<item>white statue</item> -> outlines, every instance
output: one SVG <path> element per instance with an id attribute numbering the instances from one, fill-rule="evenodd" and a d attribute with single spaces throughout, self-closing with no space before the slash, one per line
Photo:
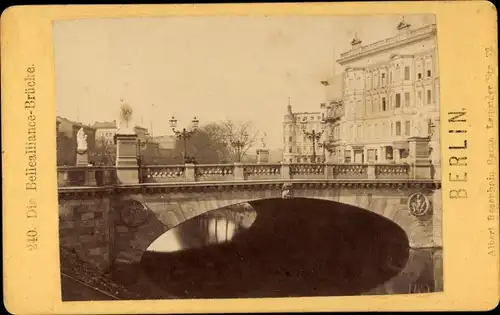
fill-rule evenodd
<path id="1" fill-rule="evenodd" d="M 84 132 L 83 127 L 81 127 L 77 133 L 77 151 L 82 152 L 88 151 L 86 150 L 88 149 L 87 142 L 87 136 Z"/>
<path id="2" fill-rule="evenodd" d="M 132 107 L 125 103 L 121 105 L 120 110 L 119 129 L 120 133 L 133 133 L 133 129 L 132 131 L 130 125 L 131 122 L 133 110 L 132 111 Z"/>

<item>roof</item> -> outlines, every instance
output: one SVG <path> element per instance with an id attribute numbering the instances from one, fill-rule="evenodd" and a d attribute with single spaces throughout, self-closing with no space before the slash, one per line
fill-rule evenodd
<path id="1" fill-rule="evenodd" d="M 349 61 L 359 58 L 359 57 L 374 53 L 391 47 L 397 46 L 404 42 L 405 43 L 422 39 L 435 34 L 436 32 L 436 24 L 428 24 L 428 25 L 415 29 L 409 29 L 407 34 L 404 36 L 400 36 L 400 34 L 396 34 L 390 37 L 374 42 L 370 44 L 363 45 L 357 48 L 352 49 L 343 53 L 341 53 L 340 58 L 336 61 L 340 64 L 344 64 Z M 409 28 L 405 26 L 404 28 Z"/>
<path id="2" fill-rule="evenodd" d="M 116 121 L 111 121 L 113 122 L 96 122 L 91 126 L 97 129 L 112 129 L 116 128 Z"/>
<path id="3" fill-rule="evenodd" d="M 66 118 L 58 116 L 56 116 L 56 122 L 60 123 L 64 122 L 69 124 L 73 126 L 74 127 L 83 127 L 89 129 L 95 129 L 90 125 L 81 123 L 81 122 L 72 121 Z"/>

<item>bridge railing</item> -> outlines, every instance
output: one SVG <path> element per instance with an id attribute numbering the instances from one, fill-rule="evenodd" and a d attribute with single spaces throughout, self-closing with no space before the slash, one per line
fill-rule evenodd
<path id="1" fill-rule="evenodd" d="M 414 178 L 414 170 L 411 165 L 405 164 L 334 164 L 324 163 L 318 164 L 296 163 L 255 164 L 236 163 L 232 164 L 210 164 L 158 165 L 144 166 L 137 172 L 141 183 L 161 183 L 219 181 L 241 181 L 306 179 L 409 179 Z M 112 167 L 58 167 L 58 182 L 60 187 L 75 186 L 101 186 L 117 184 L 116 168 Z"/>
<path id="2" fill-rule="evenodd" d="M 381 179 L 391 179 L 410 178 L 411 174 L 410 164 L 375 164 L 375 177 Z"/>
<path id="3" fill-rule="evenodd" d="M 306 163 L 290 164 L 286 163 L 262 164 L 250 164 L 237 163 L 233 164 L 206 164 L 196 165 L 192 164 L 180 165 L 158 166 L 150 166 L 146 167 L 144 182 L 182 182 L 225 181 L 264 180 L 297 179 L 400 179 L 411 178 L 411 169 L 410 165 L 397 164 L 334 164 L 322 163 L 318 164 Z"/>
<path id="4" fill-rule="evenodd" d="M 116 184 L 116 170 L 114 167 L 92 166 L 88 167 L 84 166 L 64 166 L 62 167 L 58 167 L 57 172 L 58 176 L 57 177 L 59 187 L 80 186 L 87 186 L 91 187 L 98 186 L 107 186 Z"/>

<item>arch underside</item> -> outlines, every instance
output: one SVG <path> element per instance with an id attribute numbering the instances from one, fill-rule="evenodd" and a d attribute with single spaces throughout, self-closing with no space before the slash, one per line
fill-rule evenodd
<path id="1" fill-rule="evenodd" d="M 117 224 L 116 229 L 116 239 L 123 239 L 115 242 L 115 258 L 122 261 L 140 261 L 142 255 L 155 240 L 168 230 L 192 218 L 214 210 L 243 203 L 249 203 L 261 200 L 283 198 L 280 190 L 216 192 L 196 195 L 176 193 L 149 195 L 135 195 L 128 198 L 137 200 L 144 204 L 150 213 L 148 223 L 132 228 Z M 431 247 L 435 245 L 433 241 L 434 229 L 432 217 L 418 218 L 412 215 L 408 209 L 407 202 L 408 197 L 416 191 L 410 190 L 405 192 L 395 191 L 366 190 L 364 191 L 303 189 L 294 191 L 292 198 L 302 198 L 324 200 L 356 207 L 379 215 L 397 224 L 401 229 L 405 231 L 408 238 L 410 247 L 416 248 Z"/>

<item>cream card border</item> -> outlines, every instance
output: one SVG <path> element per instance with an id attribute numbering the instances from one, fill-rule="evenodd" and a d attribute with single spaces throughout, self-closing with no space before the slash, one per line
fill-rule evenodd
<path id="1" fill-rule="evenodd" d="M 1 18 L 3 199 L 4 279 L 4 303 L 11 313 L 110 313 L 249 312 L 296 311 L 418 310 L 465 310 L 490 309 L 498 303 L 499 291 L 498 222 L 498 144 L 497 103 L 497 46 L 496 9 L 491 3 L 481 1 L 426 2 L 351 3 L 208 5 L 137 5 L 115 6 L 31 6 L 11 7 L 4 12 Z M 443 216 L 444 293 L 405 295 L 223 300 L 177 300 L 90 302 L 61 302 L 59 266 L 56 161 L 53 45 L 51 29 L 53 20 L 83 18 L 153 17 L 180 15 L 319 15 L 436 14 L 441 93 L 441 116 Z M 27 161 L 23 151 L 29 120 L 28 114 L 24 109 L 24 79 L 30 66 L 35 66 L 36 83 L 37 173 L 37 193 L 25 192 L 25 169 Z M 467 111 L 468 134 L 459 136 L 447 132 L 453 123 L 448 122 L 448 112 Z M 38 250 L 29 251 L 27 245 L 27 231 L 35 227 L 38 234 Z M 456 155 L 467 156 L 467 167 L 450 167 L 447 160 Z M 37 220 L 28 220 L 25 215 L 31 198 L 37 203 L 38 215 Z M 450 191 L 466 189 L 468 199 L 450 199 Z M 449 146 L 463 145 L 463 139 L 467 139 L 467 149 L 460 152 L 449 150 Z M 462 179 L 467 172 L 467 182 L 452 181 L 458 173 Z M 487 193 L 491 181 L 495 184 L 492 199 Z"/>

